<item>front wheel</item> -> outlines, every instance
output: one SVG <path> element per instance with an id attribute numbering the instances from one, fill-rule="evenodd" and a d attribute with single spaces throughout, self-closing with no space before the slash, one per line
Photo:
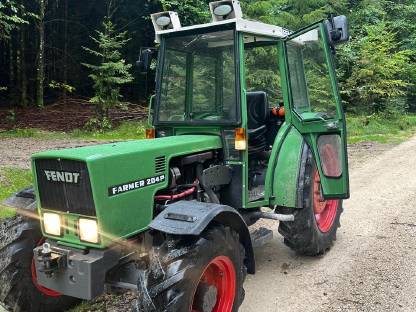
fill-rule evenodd
<path id="1" fill-rule="evenodd" d="M 305 165 L 300 177 L 303 189 L 298 200 L 302 203 L 303 207 L 299 209 L 295 209 L 293 213 L 295 217 L 294 222 L 279 222 L 279 232 L 283 235 L 285 244 L 292 249 L 301 254 L 313 256 L 322 254 L 329 250 L 336 238 L 336 234 L 337 230 L 340 225 L 340 216 L 342 212 L 342 200 L 323 200 L 321 193 L 320 176 L 314 159 L 310 150 L 311 149 L 307 149 L 304 154 Z"/>
<path id="2" fill-rule="evenodd" d="M 246 273 L 244 262 L 245 253 L 244 248 L 240 243 L 238 233 L 228 227 L 217 225 L 207 229 L 198 237 L 168 237 L 159 247 L 154 247 L 150 257 L 150 268 L 139 276 L 138 287 L 138 311 L 213 312 L 228 312 L 237 311 L 244 298 L 244 292 L 243 285 Z"/>

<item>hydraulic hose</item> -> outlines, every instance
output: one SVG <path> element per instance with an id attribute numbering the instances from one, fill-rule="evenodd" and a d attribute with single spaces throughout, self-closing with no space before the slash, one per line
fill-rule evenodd
<path id="1" fill-rule="evenodd" d="M 196 188 L 195 186 L 194 186 L 189 189 L 177 194 L 171 195 L 156 195 L 155 198 L 157 200 L 174 200 L 182 198 L 192 194 L 195 192 Z"/>

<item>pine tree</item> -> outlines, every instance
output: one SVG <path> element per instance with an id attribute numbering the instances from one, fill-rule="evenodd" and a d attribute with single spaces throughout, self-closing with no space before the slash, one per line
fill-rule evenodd
<path id="1" fill-rule="evenodd" d="M 387 102 L 402 97 L 406 96 L 406 90 L 412 85 L 408 80 L 406 73 L 406 69 L 409 65 L 411 56 L 415 54 L 412 50 L 403 50 L 397 51 L 396 46 L 396 34 L 390 31 L 384 22 L 378 24 L 364 27 L 366 32 L 366 36 L 357 41 L 352 41 L 353 48 L 359 51 L 356 59 L 352 66 L 351 75 L 343 86 L 344 91 L 352 100 L 361 103 L 360 111 L 363 112 L 370 110 L 377 112 L 385 110 Z"/>
<path id="2" fill-rule="evenodd" d="M 97 106 L 97 125 L 100 129 L 111 127 L 111 122 L 109 118 L 109 109 L 117 106 L 121 104 L 121 100 L 120 87 L 125 84 L 131 82 L 133 78 L 129 71 L 133 65 L 126 63 L 122 56 L 120 51 L 129 40 L 126 32 L 117 33 L 113 24 L 107 16 L 102 23 L 103 31 L 96 31 L 96 37 L 90 37 L 97 45 L 97 49 L 92 49 L 84 46 L 83 49 L 92 55 L 102 59 L 98 65 L 88 64 L 82 64 L 93 71 L 89 76 L 93 81 L 95 94 L 89 101 Z"/>

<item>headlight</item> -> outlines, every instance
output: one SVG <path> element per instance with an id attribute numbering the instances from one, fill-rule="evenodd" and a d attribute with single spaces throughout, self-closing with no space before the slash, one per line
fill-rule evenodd
<path id="1" fill-rule="evenodd" d="M 92 243 L 98 243 L 99 241 L 98 227 L 97 222 L 96 220 L 79 218 L 79 230 L 80 240 Z"/>
<path id="2" fill-rule="evenodd" d="M 43 223 L 45 232 L 48 234 L 56 236 L 61 236 L 61 218 L 59 214 L 53 213 L 44 213 L 43 216 Z"/>

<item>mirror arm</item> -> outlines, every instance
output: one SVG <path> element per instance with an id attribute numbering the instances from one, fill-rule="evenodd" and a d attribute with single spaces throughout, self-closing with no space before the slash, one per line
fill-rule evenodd
<path id="1" fill-rule="evenodd" d="M 154 100 L 156 95 L 154 94 L 150 96 L 148 110 L 148 122 L 147 122 L 149 127 L 151 127 L 153 123 L 153 118 L 154 114 L 153 109 L 154 111 Z"/>
<path id="2" fill-rule="evenodd" d="M 150 71 L 151 64 L 153 57 L 154 52 L 158 49 L 151 47 L 142 47 L 140 50 L 139 60 L 136 62 L 136 66 L 138 67 L 140 72 L 146 74 Z"/>

